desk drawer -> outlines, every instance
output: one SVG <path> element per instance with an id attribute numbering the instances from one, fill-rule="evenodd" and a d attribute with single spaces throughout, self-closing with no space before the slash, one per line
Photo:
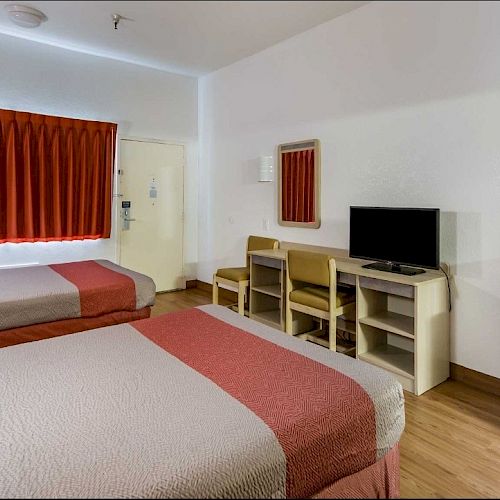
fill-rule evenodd
<path id="1" fill-rule="evenodd" d="M 363 277 L 359 277 L 359 283 L 360 287 L 374 290 L 383 292 L 394 295 L 410 298 L 414 298 L 414 287 L 412 286 L 379 279 L 373 278 Z"/>
<path id="2" fill-rule="evenodd" d="M 355 286 L 356 284 L 356 276 L 353 274 L 346 273 L 342 272 L 337 272 L 337 283 L 340 284 L 351 285 Z"/>
<path id="3" fill-rule="evenodd" d="M 281 261 L 282 260 L 273 258 L 265 257 L 257 255 L 251 255 L 251 260 L 253 264 L 256 264 L 281 270 Z"/>

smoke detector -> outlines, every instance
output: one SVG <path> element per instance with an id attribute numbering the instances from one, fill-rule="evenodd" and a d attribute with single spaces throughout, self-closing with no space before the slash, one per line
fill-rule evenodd
<path id="1" fill-rule="evenodd" d="M 23 5 L 12 4 L 4 6 L 8 13 L 8 15 L 12 22 L 19 26 L 27 28 L 32 28 L 37 27 L 43 22 L 47 21 L 47 16 L 40 11 L 34 8 Z"/>

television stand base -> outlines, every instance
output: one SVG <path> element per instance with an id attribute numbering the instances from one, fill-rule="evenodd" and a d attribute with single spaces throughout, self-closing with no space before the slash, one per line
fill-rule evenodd
<path id="1" fill-rule="evenodd" d="M 390 263 L 384 262 L 373 262 L 375 263 L 366 264 L 362 266 L 363 268 L 372 269 L 380 271 L 384 271 L 389 272 L 411 276 L 423 273 L 425 273 L 425 270 L 406 266 L 401 266 L 397 264 Z"/>

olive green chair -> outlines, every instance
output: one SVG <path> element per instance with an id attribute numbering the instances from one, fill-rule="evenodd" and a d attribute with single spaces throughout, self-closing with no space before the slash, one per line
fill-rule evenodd
<path id="1" fill-rule="evenodd" d="M 246 267 L 224 268 L 218 269 L 213 276 L 213 303 L 218 305 L 218 291 L 219 285 L 223 285 L 238 289 L 238 313 L 244 316 L 245 310 L 245 303 L 248 293 L 250 274 L 250 259 L 248 252 L 256 250 L 277 249 L 280 241 L 274 239 L 250 235 L 247 240 L 246 263 Z"/>
<path id="2" fill-rule="evenodd" d="M 302 338 L 324 346 L 336 352 L 336 331 L 337 317 L 351 312 L 355 307 L 355 293 L 337 291 L 337 272 L 334 258 L 328 255 L 314 252 L 295 250 L 289 250 L 287 256 L 287 286 L 286 309 L 286 332 L 291 335 L 297 335 Z M 320 319 L 320 329 L 302 333 L 293 331 L 294 311 L 315 317 Z M 323 320 L 328 320 L 328 341 L 320 338 L 326 334 L 323 328 Z"/>

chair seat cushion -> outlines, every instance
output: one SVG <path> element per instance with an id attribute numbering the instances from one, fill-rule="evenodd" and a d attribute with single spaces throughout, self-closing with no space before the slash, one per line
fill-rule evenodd
<path id="1" fill-rule="evenodd" d="M 325 311 L 329 311 L 329 289 L 326 287 L 306 287 L 301 289 L 293 290 L 290 294 L 290 300 L 296 303 Z M 336 307 L 340 307 L 354 301 L 355 299 L 354 294 L 338 290 L 336 300 Z"/>
<path id="2" fill-rule="evenodd" d="M 250 275 L 248 267 L 241 267 L 239 268 L 222 268 L 217 270 L 216 276 L 222 278 L 233 281 L 237 282 L 247 280 L 249 280 L 249 275 Z"/>

